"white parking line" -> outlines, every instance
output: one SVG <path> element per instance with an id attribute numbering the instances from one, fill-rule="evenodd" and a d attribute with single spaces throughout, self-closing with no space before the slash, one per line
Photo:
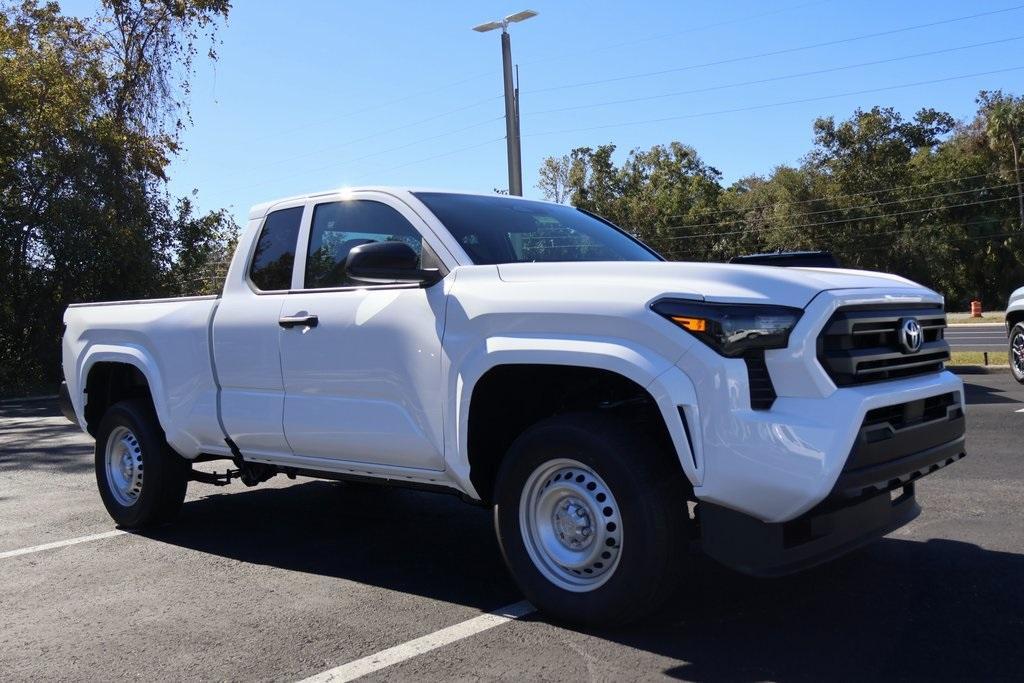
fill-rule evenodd
<path id="1" fill-rule="evenodd" d="M 534 612 L 535 608 L 528 602 L 522 601 L 479 616 L 371 655 L 347 663 L 305 679 L 302 683 L 345 683 L 457 641 Z"/>
<path id="2" fill-rule="evenodd" d="M 0 559 L 4 559 L 17 556 L 39 552 L 92 541 L 104 539 L 126 534 L 126 531 L 118 530 L 113 530 L 106 532 L 59 541 L 8 551 L 0 552 Z"/>

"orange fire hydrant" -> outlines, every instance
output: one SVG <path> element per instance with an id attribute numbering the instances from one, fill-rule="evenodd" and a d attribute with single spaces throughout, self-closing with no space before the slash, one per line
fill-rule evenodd
<path id="1" fill-rule="evenodd" d="M 972 300 L 970 304 L 971 306 L 971 317 L 978 318 L 982 318 L 982 302 L 978 300 Z"/>

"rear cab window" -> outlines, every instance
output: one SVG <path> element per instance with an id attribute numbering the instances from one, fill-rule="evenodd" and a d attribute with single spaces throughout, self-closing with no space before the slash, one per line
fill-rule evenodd
<path id="1" fill-rule="evenodd" d="M 290 289 L 296 249 L 303 210 L 302 205 L 272 212 L 268 214 L 265 220 L 250 263 L 248 275 L 250 281 L 259 291 L 278 291 Z"/>

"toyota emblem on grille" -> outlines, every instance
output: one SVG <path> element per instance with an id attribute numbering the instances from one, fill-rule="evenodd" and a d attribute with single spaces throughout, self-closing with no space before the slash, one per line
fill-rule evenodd
<path id="1" fill-rule="evenodd" d="M 899 340 L 906 353 L 915 353 L 919 351 L 922 345 L 923 339 L 922 329 L 916 318 L 903 318 L 899 324 Z"/>

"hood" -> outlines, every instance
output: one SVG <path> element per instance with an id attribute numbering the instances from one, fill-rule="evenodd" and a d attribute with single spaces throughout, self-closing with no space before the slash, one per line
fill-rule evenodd
<path id="1" fill-rule="evenodd" d="M 904 294 L 933 294 L 930 290 L 899 276 L 875 272 L 844 269 L 812 268 L 792 268 L 731 264 L 673 262 L 562 262 L 505 264 L 498 265 L 499 277 L 506 282 L 572 282 L 591 281 L 604 287 L 620 285 L 624 289 L 642 289 L 651 292 L 651 296 L 663 295 L 722 302 L 772 303 L 804 307 L 821 291 L 840 289 L 877 289 L 898 290 Z"/>

